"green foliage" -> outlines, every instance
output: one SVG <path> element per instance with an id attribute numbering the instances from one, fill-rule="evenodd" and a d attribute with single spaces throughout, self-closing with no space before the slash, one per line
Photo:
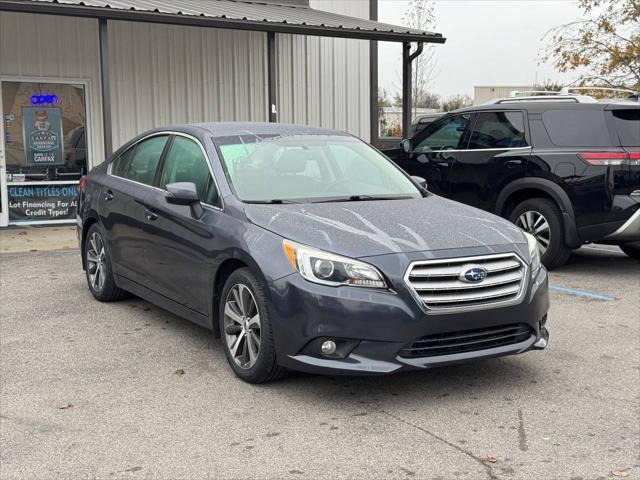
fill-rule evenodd
<path id="1" fill-rule="evenodd" d="M 558 92 L 562 89 L 564 85 L 562 83 L 554 81 L 550 79 L 547 79 L 534 85 L 534 90 L 545 91 L 551 91 Z"/>
<path id="2" fill-rule="evenodd" d="M 467 107 L 472 105 L 472 100 L 469 95 L 463 94 L 465 95 L 454 95 L 449 97 L 442 102 L 441 109 L 444 112 L 448 112 L 462 108 Z"/>

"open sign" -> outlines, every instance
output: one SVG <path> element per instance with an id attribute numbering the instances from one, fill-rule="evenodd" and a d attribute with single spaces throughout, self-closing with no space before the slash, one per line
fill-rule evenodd
<path id="1" fill-rule="evenodd" d="M 42 94 L 38 95 L 33 95 L 29 98 L 32 105 L 55 104 L 59 102 L 59 97 L 54 94 Z"/>

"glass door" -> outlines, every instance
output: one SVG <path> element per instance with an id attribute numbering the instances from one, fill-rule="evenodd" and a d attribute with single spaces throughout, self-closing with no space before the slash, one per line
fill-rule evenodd
<path id="1" fill-rule="evenodd" d="M 0 172 L 2 180 L 2 214 L 6 224 L 28 224 L 74 222 L 76 217 L 78 181 L 87 171 L 87 156 L 86 99 L 84 84 L 31 81 L 1 80 L 0 91 L 2 110 L 2 149 L 0 157 L 4 169 Z"/>
<path id="2" fill-rule="evenodd" d="M 8 225 L 7 193 L 6 176 L 6 169 L 5 138 L 5 129 L 4 131 L 5 122 L 4 111 L 2 107 L 2 84 L 0 81 L 0 111 L 2 115 L 0 119 L 0 227 L 4 227 Z"/>

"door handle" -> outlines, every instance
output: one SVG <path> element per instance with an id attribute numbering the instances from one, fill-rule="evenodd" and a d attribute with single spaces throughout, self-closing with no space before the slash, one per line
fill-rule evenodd
<path id="1" fill-rule="evenodd" d="M 158 214 L 157 214 L 152 210 L 154 209 L 147 208 L 146 207 L 144 211 L 146 218 L 150 221 L 154 221 L 158 219 Z"/>
<path id="2" fill-rule="evenodd" d="M 440 167 L 449 167 L 450 165 L 450 163 L 446 162 L 438 162 L 436 165 Z"/>
<path id="3" fill-rule="evenodd" d="M 504 163 L 505 167 L 510 168 L 514 168 L 522 164 L 522 160 L 509 160 Z"/>
<path id="4" fill-rule="evenodd" d="M 110 190 L 106 190 L 104 193 L 103 197 L 105 201 L 109 201 L 113 200 L 114 196 L 113 192 Z"/>

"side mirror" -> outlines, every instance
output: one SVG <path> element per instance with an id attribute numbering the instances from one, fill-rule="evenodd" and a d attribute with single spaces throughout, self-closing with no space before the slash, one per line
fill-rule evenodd
<path id="1" fill-rule="evenodd" d="M 203 211 L 195 184 L 191 182 L 174 182 L 176 183 L 166 184 L 165 199 L 167 203 L 177 205 L 189 205 L 191 208 L 191 213 L 194 218 L 201 218 Z"/>
<path id="2" fill-rule="evenodd" d="M 400 145 L 404 152 L 409 153 L 410 153 L 412 148 L 412 144 L 411 139 L 405 139 L 400 142 Z"/>
<path id="3" fill-rule="evenodd" d="M 424 178 L 417 176 L 411 176 L 412 179 L 419 185 L 424 189 L 427 189 L 427 182 Z"/>

